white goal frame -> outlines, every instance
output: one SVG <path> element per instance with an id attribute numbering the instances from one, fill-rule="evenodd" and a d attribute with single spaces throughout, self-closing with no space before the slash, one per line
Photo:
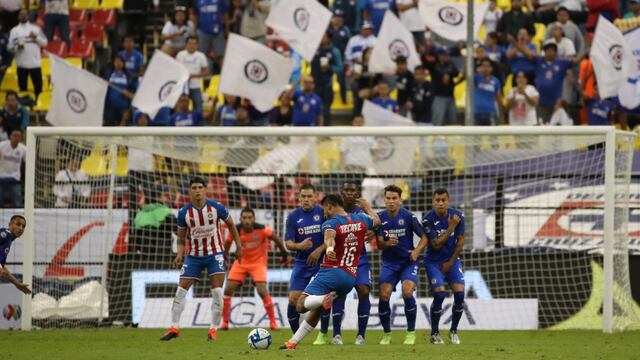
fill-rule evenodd
<path id="1" fill-rule="evenodd" d="M 139 127 L 28 127 L 26 135 L 26 144 L 27 150 L 25 180 L 25 216 L 27 224 L 22 241 L 24 241 L 23 280 L 28 286 L 32 286 L 34 249 L 34 214 L 36 143 L 37 137 L 50 136 L 226 136 L 260 137 L 270 136 L 413 136 L 512 136 L 558 135 L 565 136 L 603 136 L 605 140 L 604 209 L 604 244 L 603 248 L 604 274 L 603 329 L 605 333 L 613 332 L 614 237 L 615 175 L 616 135 L 629 135 L 634 133 L 620 131 L 611 126 L 603 127 L 535 127 L 513 126 L 490 127 L 470 126 L 451 126 L 449 127 L 328 127 L 318 128 L 272 127 L 199 127 L 195 128 Z M 32 296 L 23 294 L 21 326 L 22 330 L 32 330 Z M 109 197 L 107 213 L 111 213 L 113 206 L 111 197 Z M 116 167 L 112 165 L 111 187 L 115 176 Z M 105 219 L 106 226 L 112 226 L 112 219 Z M 105 271 L 103 271 L 103 283 L 105 280 Z"/>

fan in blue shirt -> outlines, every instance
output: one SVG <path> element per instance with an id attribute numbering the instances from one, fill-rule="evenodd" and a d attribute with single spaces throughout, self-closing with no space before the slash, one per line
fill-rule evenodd
<path id="1" fill-rule="evenodd" d="M 291 98 L 294 104 L 292 111 L 292 126 L 323 126 L 324 124 L 322 99 L 314 92 L 315 85 L 314 80 L 311 76 L 304 76 L 302 80 L 302 91 L 298 90 L 294 91 Z"/>
<path id="2" fill-rule="evenodd" d="M 304 184 L 300 189 L 298 197 L 301 206 L 289 214 L 286 220 L 285 245 L 288 250 L 296 252 L 294 265 L 289 286 L 289 304 L 287 310 L 287 315 L 291 330 L 295 334 L 299 326 L 300 315 L 296 310 L 296 303 L 313 276 L 318 272 L 321 258 L 325 251 L 323 235 L 321 229 L 324 218 L 323 208 L 317 204 L 317 193 L 315 187 L 311 184 Z"/>
<path id="3" fill-rule="evenodd" d="M 435 344 L 444 344 L 439 334 L 439 322 L 442 311 L 442 304 L 446 296 L 444 284 L 446 280 L 453 291 L 454 299 L 452 314 L 451 330 L 449 336 L 452 343 L 457 344 L 461 343 L 457 334 L 457 328 L 464 309 L 464 279 L 461 262 L 459 256 L 463 249 L 464 243 L 464 217 L 461 212 L 450 207 L 450 196 L 446 189 L 440 188 L 435 190 L 432 199 L 432 209 L 423 216 L 422 223 L 428 238 L 429 244 L 425 256 L 425 267 L 434 297 L 431 307 L 431 342 Z"/>
<path id="4" fill-rule="evenodd" d="M 143 54 L 139 51 L 135 49 L 135 44 L 133 35 L 125 35 L 123 42 L 123 50 L 119 51 L 118 54 L 124 61 L 125 70 L 130 77 L 134 79 L 140 75 L 141 69 L 144 64 L 144 58 Z"/>
<path id="5" fill-rule="evenodd" d="M 523 71 L 527 76 L 532 78 L 535 73 L 535 65 L 533 58 L 536 54 L 537 50 L 534 44 L 531 43 L 529 34 L 526 29 L 522 28 L 518 31 L 518 39 L 509 46 L 505 54 L 511 68 L 511 73 L 516 74 L 520 71 Z"/>
<path id="6" fill-rule="evenodd" d="M 588 125 L 593 126 L 611 126 L 612 124 L 611 120 L 615 113 L 616 106 L 611 100 L 605 99 L 600 99 L 598 95 L 587 102 L 588 121 Z"/>
<path id="7" fill-rule="evenodd" d="M 27 285 L 17 280 L 6 268 L 6 261 L 13 241 L 14 241 L 22 235 L 26 226 L 26 221 L 24 217 L 20 215 L 15 215 L 11 217 L 8 227 L 4 227 L 0 228 L 0 277 L 1 277 L 10 282 L 18 289 L 25 294 L 31 294 L 31 292 Z"/>
<path id="8" fill-rule="evenodd" d="M 176 105 L 175 112 L 171 115 L 170 124 L 168 125 L 177 127 L 188 126 L 201 126 L 205 125 L 205 121 L 209 121 L 213 114 L 213 111 L 206 112 L 196 111 L 189 111 L 189 98 L 186 94 L 180 95 L 180 97 Z"/>
<path id="9" fill-rule="evenodd" d="M 416 300 L 413 295 L 418 282 L 418 258 L 423 251 L 427 244 L 427 237 L 417 217 L 402 207 L 402 189 L 395 185 L 390 185 L 384 188 L 384 201 L 386 209 L 378 213 L 381 221 L 381 227 L 376 231 L 378 248 L 382 250 L 382 265 L 379 277 L 379 289 L 380 293 L 379 308 L 379 314 L 384 333 L 380 344 L 387 345 L 391 343 L 391 313 L 389 301 L 392 293 L 400 280 L 402 286 L 402 295 L 405 307 L 405 315 L 407 319 L 407 332 L 404 345 L 415 345 L 415 327 L 417 312 Z M 414 248 L 414 234 L 420 237 L 420 242 Z"/>
<path id="10" fill-rule="evenodd" d="M 395 113 L 399 113 L 399 106 L 397 102 L 389 97 L 390 89 L 389 91 L 389 86 L 385 81 L 380 81 L 377 86 L 378 97 L 373 98 L 372 101 L 375 104 L 390 111 Z"/>
<path id="11" fill-rule="evenodd" d="M 491 75 L 492 69 L 491 61 L 485 57 L 478 68 L 478 72 L 474 76 L 474 112 L 476 125 L 485 125 L 483 126 L 497 125 L 499 112 L 495 104 L 502 105 L 502 84 L 495 76 Z"/>
<path id="12" fill-rule="evenodd" d="M 544 47 L 544 57 L 536 57 L 536 77 L 535 84 L 537 89 L 540 94 L 539 101 L 539 106 L 554 107 L 561 98 L 563 89 L 563 83 L 567 73 L 567 70 L 571 68 L 573 64 L 572 60 L 557 59 L 557 47 L 555 43 L 547 43 Z"/>
<path id="13" fill-rule="evenodd" d="M 383 21 L 385 14 L 388 10 L 396 13 L 396 7 L 395 0 L 367 0 L 365 8 L 365 19 L 371 21 L 373 25 L 375 35 L 377 36 Z"/>
<path id="14" fill-rule="evenodd" d="M 216 35 L 223 31 L 224 31 L 224 17 L 228 10 L 228 4 L 226 0 L 197 0 L 194 7 L 194 12 L 197 17 L 198 29 L 207 34 Z"/>

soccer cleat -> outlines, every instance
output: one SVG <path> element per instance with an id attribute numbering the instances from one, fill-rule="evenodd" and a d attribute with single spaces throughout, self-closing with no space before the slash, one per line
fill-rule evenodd
<path id="1" fill-rule="evenodd" d="M 390 345 L 391 343 L 391 332 L 387 332 L 389 333 L 383 333 L 383 336 L 379 344 L 382 345 Z"/>
<path id="2" fill-rule="evenodd" d="M 334 336 L 331 342 L 332 345 L 343 345 L 343 341 L 341 335 L 337 335 L 335 336 Z"/>
<path id="3" fill-rule="evenodd" d="M 223 322 L 220 328 L 219 329 L 223 331 L 227 331 L 229 328 L 229 327 L 228 323 Z"/>
<path id="4" fill-rule="evenodd" d="M 452 345 L 453 344 L 458 345 L 460 344 L 460 340 L 457 334 L 457 331 L 450 331 L 449 335 L 449 339 Z"/>
<path id="5" fill-rule="evenodd" d="M 213 341 L 217 340 L 217 336 L 216 329 L 209 329 L 208 334 L 208 341 Z"/>
<path id="6" fill-rule="evenodd" d="M 328 310 L 332 308 L 334 298 L 336 294 L 334 291 L 331 292 L 325 295 L 324 300 L 323 298 L 322 306 L 324 310 Z"/>
<path id="7" fill-rule="evenodd" d="M 430 340 L 431 343 L 436 345 L 440 345 L 444 344 L 444 342 L 439 333 L 435 333 L 431 335 Z"/>
<path id="8" fill-rule="evenodd" d="M 283 344 L 285 345 L 280 346 L 279 350 L 295 350 L 297 345 L 298 344 L 288 341 L 287 341 Z"/>
<path id="9" fill-rule="evenodd" d="M 329 343 L 329 339 L 328 334 L 320 332 L 319 332 L 314 342 L 313 341 L 313 345 L 325 345 Z"/>
<path id="10" fill-rule="evenodd" d="M 168 341 L 179 336 L 179 329 L 175 328 L 176 327 L 171 326 L 167 332 L 159 339 L 162 341 Z"/>
<path id="11" fill-rule="evenodd" d="M 358 335 L 355 340 L 355 345 L 364 345 L 365 343 L 365 339 L 362 335 Z"/>
<path id="12" fill-rule="evenodd" d="M 276 322 L 275 321 L 271 321 L 273 322 L 270 322 L 270 329 L 273 330 L 278 330 L 278 327 Z"/>
<path id="13" fill-rule="evenodd" d="M 415 331 L 408 331 L 406 335 L 405 339 L 403 343 L 405 345 L 415 345 L 416 338 Z"/>

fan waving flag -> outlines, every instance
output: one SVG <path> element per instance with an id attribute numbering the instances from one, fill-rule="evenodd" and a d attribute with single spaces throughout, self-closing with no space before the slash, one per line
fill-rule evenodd
<path id="1" fill-rule="evenodd" d="M 189 72 L 187 68 L 173 58 L 160 51 L 155 51 L 150 63 L 143 76 L 142 81 L 133 99 L 132 105 L 151 118 L 155 117 L 156 113 L 163 107 L 168 107 L 173 108 L 181 95 L 186 84 L 189 79 Z"/>
<path id="2" fill-rule="evenodd" d="M 326 31 L 329 25 L 332 15 L 331 11 L 321 4 L 316 0 L 274 0 L 272 3 L 270 12 L 266 20 L 266 25 L 271 28 L 307 61 L 311 61 L 319 45 L 323 35 Z"/>
<path id="3" fill-rule="evenodd" d="M 82 69 L 78 68 L 59 57 L 49 54 L 51 60 L 51 78 L 54 85 L 50 109 L 47 114 L 47 121 L 54 126 L 102 126 L 105 99 L 108 88 L 108 82 Z"/>
<path id="4" fill-rule="evenodd" d="M 640 27 L 638 27 L 624 34 L 624 38 L 630 50 L 632 56 L 633 66 L 626 82 L 618 89 L 618 97 L 622 106 L 628 109 L 634 109 L 640 105 Z"/>
<path id="5" fill-rule="evenodd" d="M 455 42 L 467 40 L 467 2 L 451 2 L 444 0 L 420 0 L 419 7 L 419 12 L 427 27 L 443 38 Z M 473 37 L 476 38 L 484 18 L 489 6 L 489 2 L 477 3 L 474 3 L 474 16 Z"/>
<path id="6" fill-rule="evenodd" d="M 618 95 L 618 90 L 627 82 L 627 78 L 631 75 L 634 64 L 629 48 L 622 34 L 619 29 L 604 17 L 600 15 L 591 48 L 590 55 L 593 65 L 598 85 L 599 94 L 601 98 L 606 98 Z"/>
<path id="7" fill-rule="evenodd" d="M 415 45 L 413 36 L 410 31 L 406 29 L 397 17 L 391 11 L 387 11 L 384 17 L 379 34 L 372 52 L 369 63 L 369 70 L 374 73 L 394 72 L 396 68 L 395 60 L 399 57 L 403 57 L 407 59 L 408 68 L 412 73 L 416 66 L 420 65 L 420 60 Z"/>
<path id="8" fill-rule="evenodd" d="M 219 89 L 221 93 L 243 97 L 249 99 L 256 108 L 262 112 L 270 110 L 281 93 L 286 89 L 293 70 L 292 62 L 264 45 L 244 37 L 230 33 L 220 79 Z"/>

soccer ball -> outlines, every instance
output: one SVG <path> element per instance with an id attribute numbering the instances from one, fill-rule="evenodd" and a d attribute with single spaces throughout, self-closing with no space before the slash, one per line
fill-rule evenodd
<path id="1" fill-rule="evenodd" d="M 272 342 L 272 337 L 270 333 L 266 330 L 262 328 L 256 328 L 251 331 L 248 336 L 248 342 L 249 346 L 253 349 L 261 350 L 265 350 L 269 348 Z"/>

